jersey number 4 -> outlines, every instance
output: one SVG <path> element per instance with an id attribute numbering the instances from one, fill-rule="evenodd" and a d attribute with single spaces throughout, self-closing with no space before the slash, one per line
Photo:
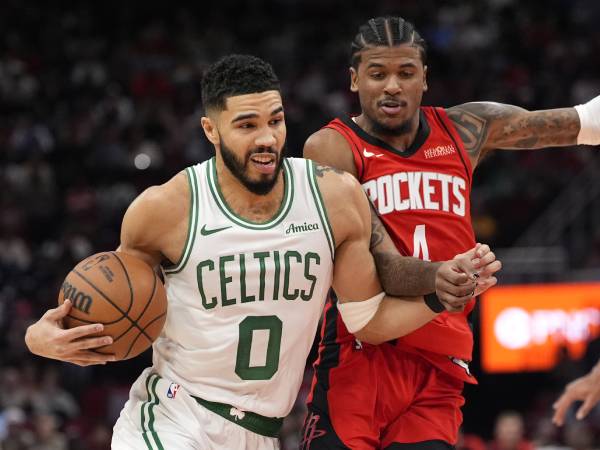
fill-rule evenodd
<path id="1" fill-rule="evenodd" d="M 278 369 L 282 334 L 282 322 L 276 315 L 270 316 L 247 316 L 239 325 L 239 338 L 236 361 L 235 372 L 242 380 L 266 380 L 271 379 Z M 260 365 L 251 365 L 251 357 L 253 342 L 255 335 L 254 331 L 268 331 L 268 342 L 266 348 L 266 356 L 264 364 Z M 261 357 L 255 354 L 255 360 Z M 255 349 L 256 353 L 261 350 Z"/>
<path id="2" fill-rule="evenodd" d="M 413 257 L 419 258 L 425 261 L 430 261 L 429 254 L 428 246 L 426 238 L 426 228 L 424 224 L 416 225 L 413 237 Z"/>

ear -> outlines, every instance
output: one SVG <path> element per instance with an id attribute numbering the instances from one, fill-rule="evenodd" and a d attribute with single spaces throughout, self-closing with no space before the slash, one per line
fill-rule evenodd
<path id="1" fill-rule="evenodd" d="M 423 90 L 425 93 L 428 89 L 427 80 L 427 66 L 424 66 L 423 81 Z"/>
<path id="2" fill-rule="evenodd" d="M 349 71 L 350 75 L 350 88 L 351 92 L 358 92 L 358 72 L 354 67 L 350 67 Z"/>
<path id="3" fill-rule="evenodd" d="M 215 123 L 210 117 L 204 116 L 201 119 L 201 125 L 206 136 L 209 141 L 215 146 L 219 144 L 219 133 Z"/>

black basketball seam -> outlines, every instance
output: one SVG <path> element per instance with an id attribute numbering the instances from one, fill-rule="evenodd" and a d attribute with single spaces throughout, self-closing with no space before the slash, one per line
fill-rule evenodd
<path id="1" fill-rule="evenodd" d="M 131 352 L 132 348 L 137 340 L 138 340 L 141 335 L 142 337 L 142 333 L 140 332 L 131 342 L 129 347 L 123 359 L 127 359 L 127 358 Z M 150 343 L 152 344 L 152 342 L 150 339 Z M 145 332 L 144 335 L 146 336 Z"/>
<path id="2" fill-rule="evenodd" d="M 166 315 L 166 312 L 157 316 L 146 325 L 143 330 L 144 330 L 144 335 L 148 338 L 152 345 L 153 341 L 149 339 L 148 335 L 145 332 L 146 329 L 153 323 L 159 319 Z M 124 358 L 126 358 L 129 354 L 130 353 L 133 346 L 138 339 L 142 334 L 141 332 L 140 332 L 131 343 L 129 348 Z"/>
<path id="3" fill-rule="evenodd" d="M 140 330 L 145 334 L 142 328 L 138 325 L 137 321 L 131 318 L 117 305 L 109 298 L 97 287 L 92 283 L 84 276 L 77 271 L 73 269 L 72 272 L 79 276 L 81 278 L 102 296 L 108 302 L 116 308 L 123 316 L 122 318 L 126 318 L 132 323 L 132 327 L 134 326 Z"/>
<path id="4" fill-rule="evenodd" d="M 132 287 L 130 278 L 126 269 L 125 266 L 121 260 L 116 254 L 115 252 L 110 252 L 117 260 L 121 266 L 125 274 L 130 292 L 130 302 L 129 306 L 127 310 L 127 314 L 129 313 L 133 305 L 133 289 Z"/>
<path id="5" fill-rule="evenodd" d="M 153 319 L 148 323 L 138 335 L 134 338 L 129 347 L 126 353 L 122 359 L 126 359 L 135 343 L 139 338 L 142 334 L 149 340 L 152 345 L 152 341 L 153 342 L 145 332 L 145 331 L 150 325 L 158 320 L 164 316 L 166 316 L 167 312 L 164 312 Z M 107 353 L 101 352 L 98 350 L 109 346 L 104 346 L 89 350 L 96 353 L 105 354 L 109 354 Z M 119 339 L 133 328 L 133 325 L 128 329 L 117 338 L 113 339 L 113 344 Z M 75 319 L 78 320 L 80 319 Z"/>
<path id="6" fill-rule="evenodd" d="M 150 304 L 153 298 L 156 291 L 156 281 L 157 277 L 151 267 L 150 269 L 153 276 L 153 286 L 151 294 L 144 307 L 142 311 L 137 318 L 138 320 L 143 316 Z M 142 332 L 149 340 L 152 345 L 152 341 L 149 337 L 145 332 L 145 330 L 152 321 L 147 325 L 142 330 L 131 343 L 128 350 L 124 357 L 125 360 L 129 354 L 133 346 L 138 339 Z M 133 327 L 130 327 L 123 335 L 119 336 L 119 338 L 129 331 Z"/>
<path id="7" fill-rule="evenodd" d="M 138 317 L 138 319 L 142 317 L 146 311 L 152 300 L 154 296 L 156 289 L 156 275 L 152 269 L 152 274 L 154 278 L 153 288 L 150 296 L 146 303 L 145 307 L 144 308 Z M 141 334 L 140 332 L 132 342 L 125 356 L 126 358 L 129 354 L 133 346 Z M 148 337 L 145 332 L 145 330 L 155 319 L 152 321 L 143 328 L 144 335 Z M 154 341 L 150 340 L 151 344 Z"/>
<path id="8" fill-rule="evenodd" d="M 156 290 L 156 275 L 152 269 L 150 268 L 153 278 L 153 286 L 151 294 L 143 310 L 136 319 L 136 324 L 139 319 L 143 316 L 147 309 L 150 304 Z M 120 335 L 113 339 L 113 344 L 117 341 L 130 331 L 134 326 L 132 325 Z M 142 328 L 138 325 L 138 329 L 142 330 L 148 339 L 151 339 L 145 333 L 144 331 L 146 327 Z M 131 345 L 125 356 L 126 358 L 131 350 Z M 128 273 L 124 267 L 123 268 L 126 274 Z M 134 343 L 137 339 L 137 336 L 134 340 Z M 117 255 L 113 255 L 118 259 Z M 133 302 L 132 300 L 130 310 Z M 142 333 L 138 333 L 138 336 Z M 129 313 L 129 309 L 127 312 Z"/>

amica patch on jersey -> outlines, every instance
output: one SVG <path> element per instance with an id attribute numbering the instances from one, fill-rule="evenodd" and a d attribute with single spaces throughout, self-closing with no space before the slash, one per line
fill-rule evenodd
<path id="1" fill-rule="evenodd" d="M 305 222 L 301 224 L 299 223 L 288 222 L 284 222 L 283 227 L 285 235 L 298 234 L 310 233 L 319 231 L 319 223 L 309 223 Z"/>

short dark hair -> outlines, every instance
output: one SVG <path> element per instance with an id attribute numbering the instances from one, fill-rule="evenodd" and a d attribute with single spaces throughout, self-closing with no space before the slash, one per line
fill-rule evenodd
<path id="1" fill-rule="evenodd" d="M 228 97 L 274 90 L 280 91 L 280 83 L 270 64 L 256 56 L 233 54 L 222 58 L 208 67 L 203 76 L 201 84 L 202 98 L 205 110 L 214 109 L 223 110 L 226 106 L 226 101 Z"/>
<path id="2" fill-rule="evenodd" d="M 391 47 L 403 44 L 410 44 L 419 48 L 421 58 L 424 65 L 426 62 L 426 43 L 415 28 L 413 24 L 400 17 L 385 16 L 381 17 L 372 18 L 360 27 L 351 45 L 351 54 L 350 65 L 356 69 L 360 63 L 361 59 L 360 52 L 366 48 L 380 46 L 387 46 Z"/>

